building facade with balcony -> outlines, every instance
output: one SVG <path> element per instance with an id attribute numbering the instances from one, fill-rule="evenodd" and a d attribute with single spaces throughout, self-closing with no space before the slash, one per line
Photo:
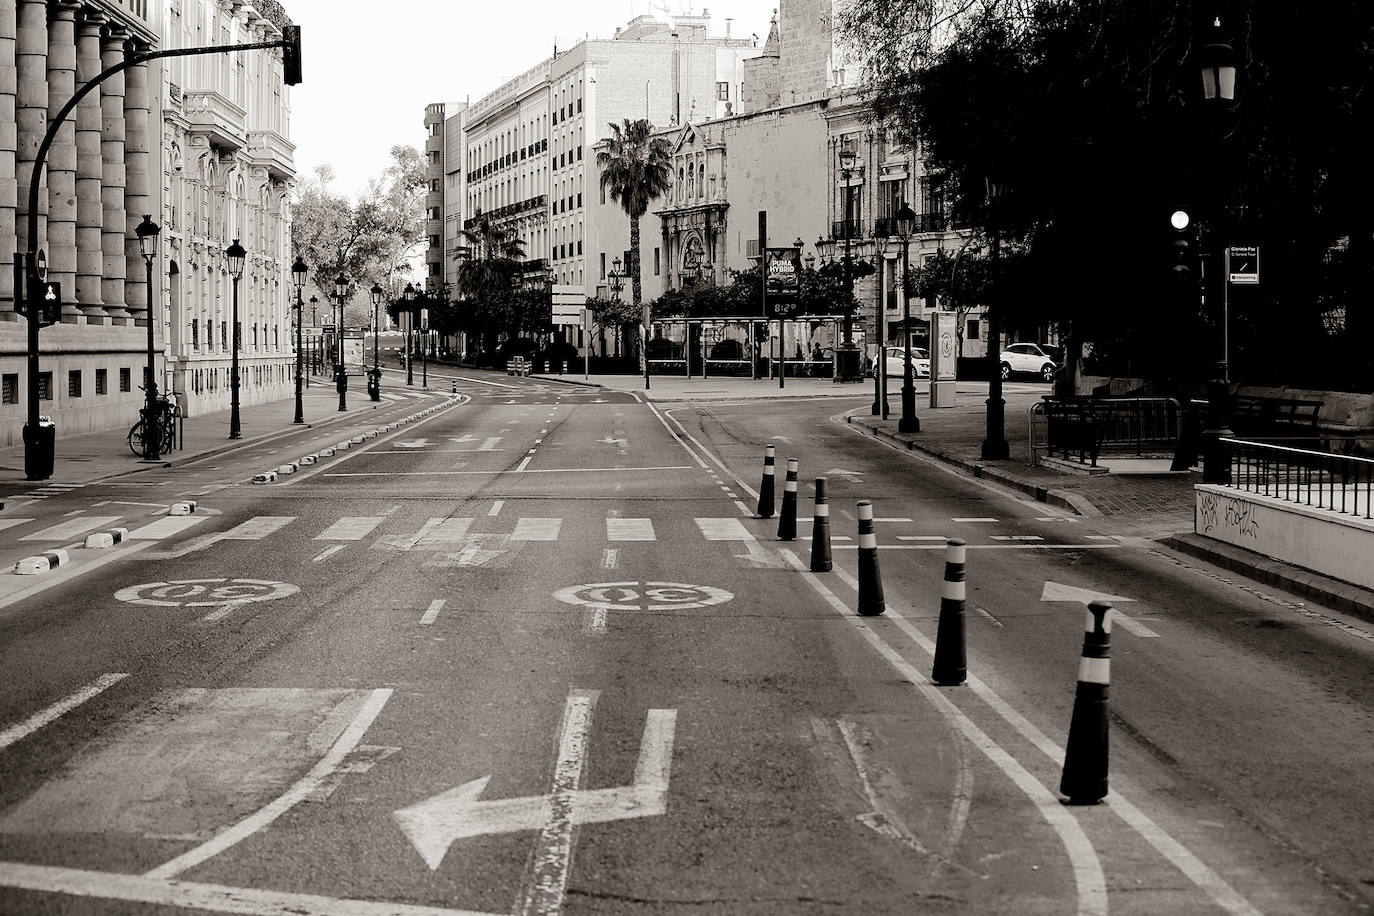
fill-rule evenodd
<path id="1" fill-rule="evenodd" d="M 159 248 L 166 337 L 166 383 L 189 416 L 228 408 L 233 339 L 233 284 L 224 250 L 236 239 L 248 252 L 238 287 L 240 403 L 249 404 L 280 399 L 295 388 L 295 291 L 290 275 L 292 260 L 289 194 L 295 178 L 287 86 L 283 85 L 280 49 L 170 58 L 164 62 L 162 86 L 162 236 Z M 163 41 L 168 49 L 277 40 L 289 20 L 277 0 L 163 0 Z"/>
<path id="2" fill-rule="evenodd" d="M 46 255 L 47 279 L 61 283 L 61 320 L 39 332 L 38 396 L 41 414 L 53 417 L 58 437 L 135 421 L 144 396 L 137 388 L 145 375 L 149 302 L 146 270 L 133 229 L 148 214 L 160 214 L 158 126 L 161 119 L 158 62 L 133 66 L 91 91 L 58 128 L 37 182 L 36 235 L 30 239 L 30 191 L 36 153 L 49 121 L 80 87 L 117 62 L 159 46 L 161 11 L 144 0 L 0 0 L 0 374 L 4 384 L 0 407 L 0 444 L 19 444 L 28 400 L 27 319 L 15 311 L 14 256 L 32 249 Z M 163 300 L 156 269 L 152 301 L 155 324 L 160 323 Z"/>

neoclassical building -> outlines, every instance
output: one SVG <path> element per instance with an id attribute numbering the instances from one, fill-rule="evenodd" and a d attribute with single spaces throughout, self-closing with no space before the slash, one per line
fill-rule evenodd
<path id="1" fill-rule="evenodd" d="M 107 79 L 88 95 L 58 129 L 40 176 L 35 249 L 45 253 L 49 278 L 62 284 L 61 321 L 40 331 L 38 392 L 41 412 L 54 418 L 58 436 L 133 424 L 142 405 L 150 305 L 155 334 L 154 361 L 159 389 L 178 392 L 189 414 L 227 405 L 227 322 L 231 294 L 222 251 L 237 236 L 251 253 L 240 287 L 244 402 L 264 399 L 289 376 L 289 212 L 282 200 L 293 171 L 279 50 L 150 61 Z M 28 197 L 35 156 L 49 121 L 81 85 L 130 56 L 155 49 L 244 42 L 277 35 L 287 19 L 276 0 L 9 0 L 0 0 L 0 422 L 0 443 L 17 445 L 27 415 L 27 322 L 14 308 L 13 255 L 30 250 Z M 147 216 L 163 227 L 150 291 L 134 228 Z"/>

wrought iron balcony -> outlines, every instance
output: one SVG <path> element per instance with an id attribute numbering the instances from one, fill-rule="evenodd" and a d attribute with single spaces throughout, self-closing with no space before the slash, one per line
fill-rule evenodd
<path id="1" fill-rule="evenodd" d="M 844 219 L 833 221 L 832 226 L 831 238 L 838 240 L 862 238 L 862 226 L 858 220 Z"/>

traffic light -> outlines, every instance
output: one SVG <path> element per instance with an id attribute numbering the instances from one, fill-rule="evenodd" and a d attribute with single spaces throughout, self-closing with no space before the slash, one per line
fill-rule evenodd
<path id="1" fill-rule="evenodd" d="M 302 80 L 302 69 L 300 35 L 300 25 L 288 24 L 283 27 L 282 33 L 285 43 L 283 47 L 283 82 L 287 85 L 298 85 Z"/>
<path id="2" fill-rule="evenodd" d="M 1186 282 L 1191 278 L 1193 271 L 1191 244 L 1194 234 L 1191 216 L 1186 209 L 1178 208 L 1170 214 L 1171 238 L 1171 273 L 1177 282 Z"/>
<path id="3" fill-rule="evenodd" d="M 40 325 L 52 325 L 60 322 L 61 306 L 61 284 L 53 281 L 39 281 L 40 297 L 37 301 L 41 304 L 41 312 Z"/>

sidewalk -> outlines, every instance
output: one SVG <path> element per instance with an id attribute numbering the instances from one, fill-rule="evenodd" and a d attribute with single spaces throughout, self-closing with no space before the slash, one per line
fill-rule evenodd
<path id="1" fill-rule="evenodd" d="M 1047 466 L 1030 467 L 1028 409 L 1049 390 L 1042 383 L 1004 383 L 1005 416 L 1004 429 L 1010 456 L 1008 460 L 984 461 L 980 454 L 986 434 L 987 382 L 957 382 L 955 407 L 934 409 L 929 406 L 928 380 L 916 383 L 916 413 L 920 432 L 898 433 L 901 399 L 895 386 L 888 392 L 889 418 L 873 417 L 874 382 L 837 384 L 828 379 L 787 379 L 782 390 L 775 379 L 653 377 L 646 392 L 641 376 L 593 376 L 585 382 L 580 374 L 536 376 L 547 380 L 633 391 L 654 402 L 814 397 L 836 399 L 836 414 L 843 413 L 853 428 L 902 448 L 917 451 L 973 475 L 1087 517 L 1099 519 L 1118 535 L 1149 539 L 1244 576 L 1306 597 L 1330 607 L 1374 622 L 1374 592 L 1194 534 L 1194 485 L 1202 481 L 1199 472 L 1176 473 L 1079 475 Z"/>
<path id="2" fill-rule="evenodd" d="M 47 481 L 26 481 L 23 445 L 0 449 L 0 509 L 6 497 L 50 487 L 66 488 L 160 467 L 170 467 L 294 430 L 334 426 L 369 421 L 376 411 L 386 413 L 413 408 L 427 392 L 418 386 L 407 388 L 402 375 L 387 373 L 382 382 L 383 401 L 374 403 L 368 398 L 364 381 L 350 378 L 346 411 L 338 411 L 338 394 L 330 378 L 314 377 L 302 394 L 304 424 L 294 424 L 295 395 L 269 402 L 240 405 L 240 440 L 229 440 L 229 409 L 183 419 L 179 447 L 156 462 L 146 462 L 133 454 L 127 442 L 128 425 L 56 438 L 54 472 Z M 448 395 L 448 382 L 442 388 L 432 384 L 427 393 L 435 399 Z M 388 400 L 387 396 L 409 395 L 402 400 Z M 136 415 L 129 418 L 129 426 L 136 420 Z"/>

